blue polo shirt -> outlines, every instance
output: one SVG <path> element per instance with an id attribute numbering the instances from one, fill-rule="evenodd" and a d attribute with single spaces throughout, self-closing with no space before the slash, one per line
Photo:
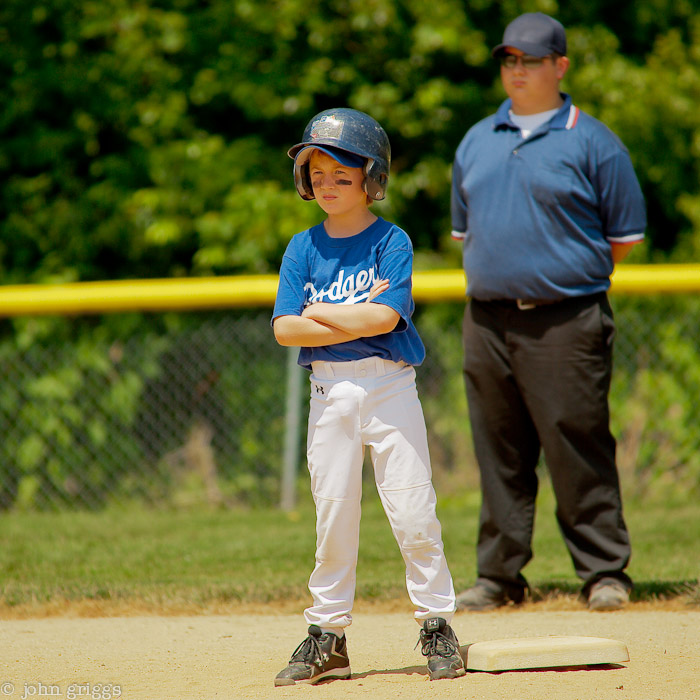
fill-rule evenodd
<path id="1" fill-rule="evenodd" d="M 472 126 L 460 144 L 454 160 L 451 209 L 453 237 L 463 239 L 463 263 L 467 278 L 467 294 L 478 299 L 517 299 L 551 301 L 608 290 L 613 266 L 610 243 L 630 243 L 642 240 L 646 226 L 645 202 L 626 147 L 607 126 L 576 108 L 568 95 L 562 94 L 565 103 L 551 119 L 523 140 L 519 128 L 509 120 L 510 99 L 506 100 L 496 113 Z"/>

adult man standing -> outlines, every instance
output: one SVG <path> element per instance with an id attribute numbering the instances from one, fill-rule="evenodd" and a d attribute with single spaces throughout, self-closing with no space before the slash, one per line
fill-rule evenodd
<path id="1" fill-rule="evenodd" d="M 627 603 L 633 583 L 624 572 L 630 557 L 630 543 L 623 516 L 614 440 L 609 428 L 608 395 L 611 376 L 614 321 L 606 293 L 613 268 L 644 235 L 646 224 L 644 200 L 626 148 L 606 126 L 578 109 L 558 87 L 569 67 L 565 30 L 557 20 L 540 13 L 526 13 L 510 23 L 492 55 L 500 61 L 502 82 L 508 97 L 495 114 L 472 126 L 457 149 L 453 170 L 452 209 L 453 238 L 462 239 L 468 300 L 464 318 L 464 373 L 475 451 L 481 474 L 482 503 L 477 550 L 478 576 L 474 586 L 457 596 L 458 609 L 485 610 L 523 599 L 529 587 L 521 572 L 532 556 L 531 542 L 538 480 L 534 469 L 543 450 L 557 502 L 556 517 L 590 610 L 615 610 Z"/>

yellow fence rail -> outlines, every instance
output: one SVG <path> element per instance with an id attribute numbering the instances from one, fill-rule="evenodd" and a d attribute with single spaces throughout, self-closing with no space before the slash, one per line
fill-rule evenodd
<path id="1" fill-rule="evenodd" d="M 145 311 L 157 312 L 249 307 L 272 306 L 276 293 L 278 278 L 275 274 L 254 276 L 240 276 L 130 280 L 60 284 L 0 286 L 0 316 L 73 315 Z M 643 294 L 700 292 L 700 264 L 678 264 L 674 265 L 622 265 L 617 268 L 612 279 L 612 292 Z M 465 296 L 465 277 L 462 269 L 440 270 L 414 273 L 414 295 L 416 302 L 460 301 Z"/>

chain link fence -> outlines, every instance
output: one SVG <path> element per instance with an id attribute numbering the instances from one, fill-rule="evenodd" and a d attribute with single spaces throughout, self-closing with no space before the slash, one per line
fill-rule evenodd
<path id="1" fill-rule="evenodd" d="M 308 396 L 304 380 L 299 402 L 296 441 L 285 440 L 287 401 L 288 350 L 277 346 L 270 327 L 269 309 L 179 313 L 119 314 L 87 318 L 29 318 L 6 321 L 0 345 L 0 431 L 0 509 L 95 508 L 131 502 L 174 507 L 202 504 L 225 507 L 279 504 L 285 444 L 296 444 L 297 488 L 305 488 L 305 433 Z M 700 491 L 700 431 L 696 430 L 700 396 L 700 299 L 697 295 L 617 296 L 612 297 L 618 328 L 611 406 L 623 484 L 637 495 Z M 461 375 L 461 335 L 462 303 L 419 304 L 415 319 L 427 349 L 427 361 L 418 370 L 418 386 L 427 422 L 437 491 L 447 493 L 478 486 Z"/>

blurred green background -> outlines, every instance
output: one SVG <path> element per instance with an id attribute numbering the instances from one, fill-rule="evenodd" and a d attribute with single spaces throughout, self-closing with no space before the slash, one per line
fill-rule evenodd
<path id="1" fill-rule="evenodd" d="M 633 262 L 697 260 L 700 249 L 700 16 L 694 0 L 529 0 L 212 0 L 2 0 L 0 16 L 0 283 L 14 283 L 275 272 L 289 236 L 318 219 L 317 206 L 302 202 L 294 190 L 287 149 L 301 138 L 304 126 L 317 111 L 338 105 L 368 111 L 385 126 L 393 145 L 393 165 L 388 197 L 376 210 L 406 228 L 416 247 L 418 268 L 459 267 L 460 248 L 449 240 L 449 181 L 453 153 L 466 130 L 504 98 L 490 48 L 499 42 L 506 23 L 525 10 L 553 14 L 567 26 L 572 66 L 564 85 L 579 106 L 607 123 L 628 146 L 647 199 L 649 214 L 648 243 L 634 251 Z"/>

